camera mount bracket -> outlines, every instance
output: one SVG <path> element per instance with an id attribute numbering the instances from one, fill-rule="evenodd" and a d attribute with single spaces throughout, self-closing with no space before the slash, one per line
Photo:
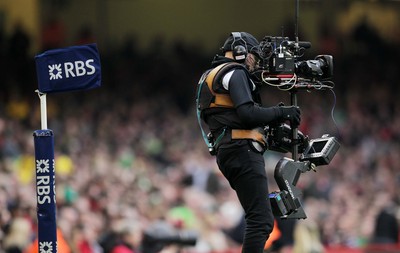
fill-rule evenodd
<path id="1" fill-rule="evenodd" d="M 306 219 L 307 217 L 305 213 L 300 200 L 301 192 L 296 186 L 298 180 L 301 174 L 312 169 L 313 169 L 310 162 L 302 162 L 294 161 L 288 158 L 282 158 L 278 163 L 275 168 L 274 177 L 278 186 L 281 191 L 279 192 L 274 192 L 270 193 L 269 197 L 271 202 L 273 212 L 275 216 L 278 216 L 282 219 Z"/>

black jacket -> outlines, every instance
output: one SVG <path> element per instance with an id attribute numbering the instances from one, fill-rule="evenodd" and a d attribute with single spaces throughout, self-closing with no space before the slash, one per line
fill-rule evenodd
<path id="1" fill-rule="evenodd" d="M 203 118 L 212 132 L 219 132 L 222 128 L 227 127 L 231 129 L 251 129 L 257 127 L 261 127 L 276 122 L 281 117 L 279 108 L 275 106 L 269 107 L 262 107 L 259 92 L 259 88 L 251 81 L 250 74 L 247 69 L 243 67 L 235 68 L 229 82 L 229 89 L 227 90 L 223 88 L 222 81 L 223 75 L 219 80 L 215 80 L 218 84 L 215 91 L 229 94 L 234 104 L 234 108 L 211 108 L 206 110 L 203 114 Z M 228 62 L 234 62 L 232 59 L 217 55 L 212 62 L 211 67 L 214 68 L 221 64 Z"/>

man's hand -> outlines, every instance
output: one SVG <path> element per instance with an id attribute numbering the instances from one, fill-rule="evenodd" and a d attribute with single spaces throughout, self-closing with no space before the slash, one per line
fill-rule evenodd
<path id="1" fill-rule="evenodd" d="M 281 116 L 283 120 L 288 120 L 291 122 L 291 126 L 296 127 L 300 125 L 301 117 L 301 112 L 299 107 L 297 106 L 281 106 L 277 107 L 280 108 L 281 112 Z"/>

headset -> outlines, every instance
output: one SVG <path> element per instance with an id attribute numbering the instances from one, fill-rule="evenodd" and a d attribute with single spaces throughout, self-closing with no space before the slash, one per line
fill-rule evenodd
<path id="1" fill-rule="evenodd" d="M 245 60 L 248 53 L 247 43 L 246 42 L 242 37 L 240 32 L 232 32 L 231 34 L 233 37 L 233 41 L 231 47 L 231 51 L 232 49 L 234 59 L 239 62 L 243 62 Z"/>

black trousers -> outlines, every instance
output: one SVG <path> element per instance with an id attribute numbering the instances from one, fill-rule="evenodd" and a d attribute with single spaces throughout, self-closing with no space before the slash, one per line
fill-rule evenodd
<path id="1" fill-rule="evenodd" d="M 217 155 L 217 161 L 219 168 L 230 184 L 236 193 L 245 213 L 246 226 L 243 243 L 242 253 L 262 253 L 264 248 L 265 243 L 269 236 L 273 228 L 274 219 L 268 195 L 268 183 L 265 168 L 265 163 L 263 155 L 255 150 L 253 148 L 248 140 L 238 140 L 230 143 L 221 145 L 218 150 Z"/>

